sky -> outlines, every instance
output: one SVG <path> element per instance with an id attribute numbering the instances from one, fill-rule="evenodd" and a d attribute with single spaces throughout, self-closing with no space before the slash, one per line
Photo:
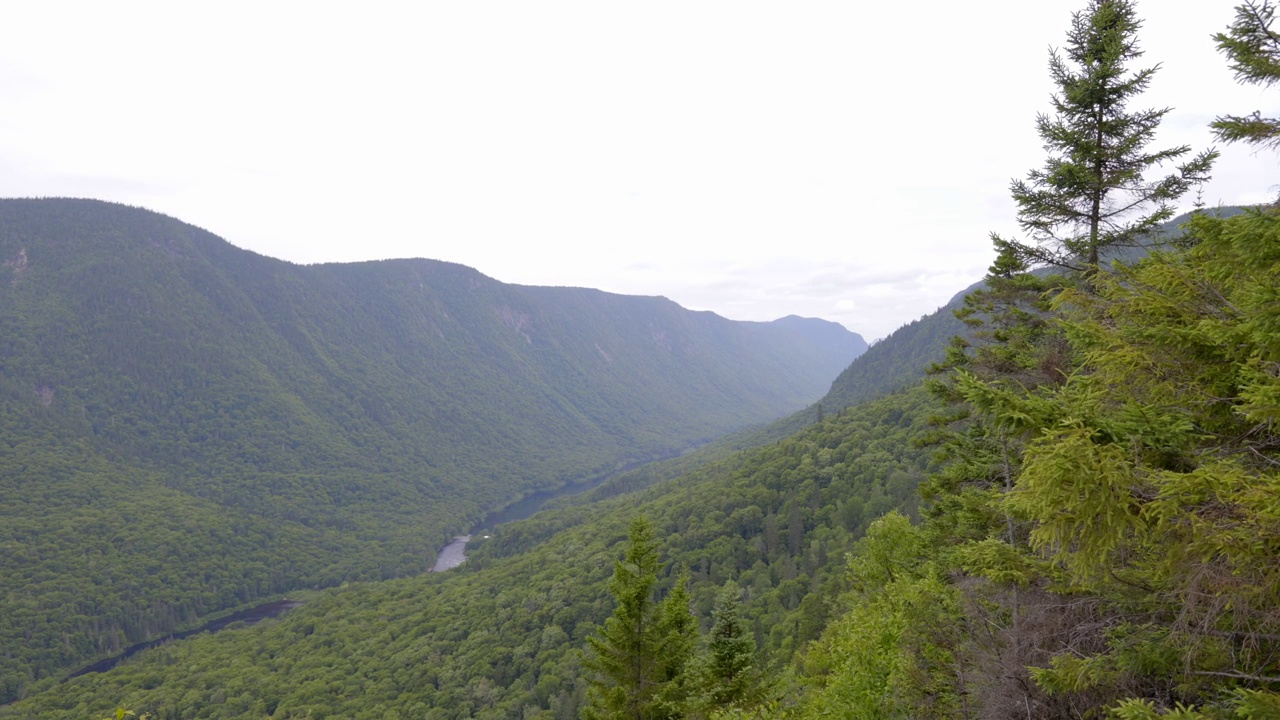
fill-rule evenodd
<path id="1" fill-rule="evenodd" d="M 1050 109 L 1049 50 L 1063 45 L 1072 14 L 1084 0 L 922 0 L 913 3 L 645 0 L 293 3 L 64 2 L 7 2 L 0 30 L 0 197 L 89 196 L 153 209 L 209 230 L 240 247 L 300 264 L 420 256 L 465 264 L 506 283 L 594 287 L 626 294 L 663 295 L 687 307 L 742 320 L 767 320 L 791 314 L 835 320 L 871 340 L 936 309 L 983 275 L 992 258 L 990 232 L 1019 237 L 1009 183 L 1045 161 L 1034 118 Z M 1280 91 L 1237 85 L 1210 37 L 1231 23 L 1235 0 L 1147 0 L 1138 3 L 1143 66 L 1161 64 L 1150 89 L 1130 107 L 1172 107 L 1152 148 L 1214 145 L 1205 125 L 1220 114 L 1274 113 Z M 1209 205 L 1263 202 L 1276 196 L 1276 154 L 1222 146 L 1223 155 L 1202 195 Z"/>

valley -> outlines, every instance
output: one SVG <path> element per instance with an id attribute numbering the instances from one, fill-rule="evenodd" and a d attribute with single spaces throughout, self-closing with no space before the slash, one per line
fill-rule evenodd
<path id="1" fill-rule="evenodd" d="M 266 619 L 274 618 L 304 604 L 293 600 L 283 599 L 259 605 L 212 620 L 197 628 L 176 633 L 131 646 L 118 655 L 100 661 L 72 673 L 66 678 L 70 680 L 90 673 L 100 673 L 109 671 L 121 662 L 143 651 L 152 649 L 172 642 L 203 633 L 215 633 L 225 629 L 235 623 L 251 625 Z"/>
<path id="2" fill-rule="evenodd" d="M 1008 184 L 1014 224 L 986 235 L 993 257 L 984 278 L 872 344 L 838 323 L 790 315 L 765 322 L 735 321 L 660 297 L 505 283 L 464 265 L 420 258 L 301 265 L 259 255 L 176 218 L 118 203 L 72 198 L 0 199 L 0 720 L 319 720 L 882 720 L 1273 720 L 1280 717 L 1280 200 L 1212 208 L 1202 198 L 1223 151 L 1180 145 L 1149 150 L 1169 109 L 1133 110 L 1162 64 L 1139 67 L 1142 20 L 1131 0 L 1090 0 L 1049 55 L 1050 111 L 1035 116 L 1044 162 Z M 655 198 L 595 166 L 577 169 L 601 187 L 546 217 L 488 197 L 503 185 L 505 160 L 471 157 L 486 190 L 460 235 L 508 213 L 525 262 L 594 262 L 610 242 L 631 278 L 691 270 L 700 289 L 739 293 L 738 305 L 825 296 L 833 313 L 890 306 L 936 279 L 904 257 L 892 271 L 797 256 L 800 242 L 854 244 L 867 256 L 911 238 L 912 224 L 936 202 L 995 207 L 988 196 L 947 189 L 899 208 L 882 166 L 856 199 L 860 226 L 763 225 L 759 236 L 691 211 L 716 200 L 712 192 L 682 198 L 688 211 L 644 243 L 686 242 L 660 262 L 622 246 Z M 1280 80 L 1280 35 L 1270 29 L 1279 5 L 1247 0 L 1214 42 L 1239 82 L 1269 86 Z M 1280 119 L 1219 115 L 1207 129 L 1222 143 L 1280 146 Z M 605 208 L 610 225 L 573 244 L 550 241 L 573 217 Z M 921 133 L 907 168 L 918 179 L 955 154 L 930 149 Z M 957 112 L 940 132 L 929 113 L 933 139 L 974 144 Z M 817 208 L 826 179 L 782 172 Z M 423 220 L 458 197 L 409 192 Z M 760 258 L 801 281 L 757 286 Z M 703 182 L 692 159 L 662 156 L 657 164 Z M 963 89 L 1018 90 L 989 76 L 964 75 Z M 375 242 L 372 222 L 345 226 L 350 246 Z M 682 103 L 676 124 L 684 131 L 701 105 Z M 737 171 L 762 159 L 733 146 Z M 887 127 L 858 141 L 884 145 Z M 895 233 L 871 222 L 892 213 Z"/>
<path id="3" fill-rule="evenodd" d="M 945 339 L 957 318 L 945 307 L 881 340 L 840 373 L 821 399 L 794 414 L 653 463 L 625 463 L 588 481 L 527 494 L 526 500 L 454 528 L 474 531 L 465 546 L 440 539 L 422 555 L 467 560 L 435 574 L 419 559 L 416 572 L 306 585 L 305 604 L 256 624 L 233 624 L 140 651 L 118 664 L 64 679 L 74 668 L 26 681 L 0 713 L 3 718 L 83 718 L 118 704 L 164 718 L 279 717 L 576 718 L 598 700 L 585 646 L 617 611 L 609 588 L 637 516 L 654 529 L 656 597 L 686 591 L 696 633 L 709 634 L 726 592 L 738 594 L 738 638 L 751 646 L 752 692 L 735 703 L 789 703 L 779 717 L 817 717 L 848 702 L 849 686 L 875 702 L 918 708 L 936 691 L 996 709 L 1012 690 L 1008 679 L 984 671 L 1014 642 L 969 631 L 976 619 L 1004 633 L 1034 632 L 982 614 L 1005 603 L 1010 582 L 1018 588 L 1018 613 L 1036 617 L 1063 602 L 1046 579 L 1009 580 L 1009 573 L 1067 572 L 1031 550 L 1002 545 L 1010 520 L 995 507 L 991 485 L 973 481 L 999 469 L 982 417 L 956 413 L 958 384 L 974 382 L 955 363 L 988 363 L 983 324 L 969 325 L 971 352 L 957 355 Z M 203 512 L 209 499 L 183 499 L 158 466 L 148 469 L 96 453 L 90 441 L 42 448 L 38 429 L 50 428 L 48 415 L 28 414 L 22 429 L 24 472 L 67 467 L 68 452 L 78 452 L 78 468 L 61 487 L 43 485 L 42 507 L 91 507 L 107 499 L 117 523 L 91 526 L 94 532 L 136 553 L 162 529 L 189 540 L 196 526 L 177 531 L 175 512 Z M 1197 272 L 1203 262 L 1254 267 L 1264 288 L 1277 265 L 1230 258 L 1217 233 L 1275 222 L 1273 215 L 1227 213 L 1228 218 L 1188 218 L 1208 242 L 1203 251 L 1140 262 L 1135 272 L 1159 272 L 1163 262 L 1185 263 L 1183 272 Z M 1244 468 L 1231 471 L 1243 490 L 1230 501 L 1265 539 L 1267 490 Z M 1020 702 L 1048 711 L 1081 701 L 1085 691 L 1053 691 L 1028 683 Z M 1052 413 L 1077 399 L 1050 386 L 1040 401 L 1001 394 L 1002 402 L 1029 402 L 1036 413 Z M 1139 338 L 1157 325 L 1140 304 L 1125 303 Z M 873 368 L 917 366 L 917 382 L 897 386 L 897 376 Z M 139 589 L 162 566 L 138 564 L 127 579 Z M 272 542 L 307 548 L 306 535 L 288 541 L 286 518 Z M 1100 588 L 1096 607 L 1126 612 L 1123 597 L 1105 599 Z M 941 672 L 941 691 L 919 684 L 928 672 Z M 1000 287 L 997 283 L 958 305 L 963 311 Z M 1265 589 L 1251 601 L 1265 628 Z M 1050 652 L 1055 635 L 1023 635 Z M 180 589 L 170 575 L 159 575 L 151 588 Z M 1035 287 L 1054 279 L 1036 274 L 1020 281 Z M 690 709 L 705 701 L 692 691 L 682 700 Z M 34 624 L 6 625 L 11 638 Z M 22 529 L 11 509 L 6 532 Z M 866 635 L 870 628 L 889 628 L 895 635 Z M 1158 606 L 1150 628 L 1167 621 Z M 709 640 L 699 640 L 693 651 L 709 653 Z M 1239 436 L 1229 423 L 1219 437 Z M 1106 703 L 1124 700 L 1113 687 Z M 1170 547 L 1163 538 L 1145 551 Z M 1245 366 L 1222 361 L 1218 371 Z M 1080 362 L 1102 363 L 1105 352 Z"/>
<path id="4" fill-rule="evenodd" d="M 421 574 L 447 540 L 484 519 L 487 509 L 524 502 L 704 443 L 721 434 L 772 420 L 819 398 L 838 369 L 867 348 L 860 337 L 828 322 L 786 318 L 773 323 L 738 323 L 680 308 L 666 299 L 617 296 L 585 289 L 505 286 L 463 266 L 420 260 L 298 267 L 241 250 L 204 231 L 144 210 L 91 200 L 0 200 L 0 256 L 25 259 L 0 268 L 0 544 L 8 553 L 0 581 L 23 592 L 0 596 L 0 701 L 10 701 L 85 664 L 290 590 Z"/>
<path id="5" fill-rule="evenodd" d="M 469 534 L 454 537 L 437 552 L 435 562 L 426 572 L 439 573 L 456 568 L 466 561 L 466 546 L 474 534 L 495 531 L 501 524 L 522 520 L 531 516 L 552 499 L 571 496 L 597 487 L 613 476 L 605 476 L 586 482 L 569 484 L 555 491 L 540 492 L 489 514 Z M 90 673 L 100 673 L 109 671 L 122 661 L 144 651 L 199 634 L 220 632 L 235 623 L 251 625 L 266 619 L 275 618 L 286 612 L 301 607 L 303 603 L 287 599 L 281 599 L 258 605 L 214 619 L 197 628 L 186 630 L 136 644 L 113 656 L 76 671 L 67 676 L 68 680 Z"/>

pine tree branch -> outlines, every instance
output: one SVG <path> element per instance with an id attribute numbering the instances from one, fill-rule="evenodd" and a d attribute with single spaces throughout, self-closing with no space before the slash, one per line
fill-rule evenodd
<path id="1" fill-rule="evenodd" d="M 1280 676 L 1266 676 L 1235 672 L 1203 671 L 1192 671 L 1191 674 L 1201 676 L 1212 676 L 1266 683 L 1280 683 Z"/>

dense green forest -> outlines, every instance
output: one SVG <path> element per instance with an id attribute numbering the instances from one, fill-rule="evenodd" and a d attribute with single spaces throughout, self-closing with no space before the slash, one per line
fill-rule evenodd
<path id="1" fill-rule="evenodd" d="M 653 521 L 664 562 L 661 584 L 669 589 L 681 567 L 689 572 L 692 604 L 706 620 L 721 585 L 732 580 L 744 588 L 742 617 L 765 656 L 783 664 L 793 651 L 818 635 L 845 580 L 839 561 L 874 518 L 893 508 L 914 508 L 917 484 L 929 468 L 928 452 L 911 441 L 927 432 L 928 396 L 917 389 L 832 417 L 795 438 L 729 458 L 639 493 L 541 513 L 531 519 L 499 527 L 493 538 L 470 548 L 467 564 L 446 573 L 399 580 L 354 584 L 325 594 L 274 622 L 187 640 L 146 653 L 108 673 L 79 677 L 9 708 L 18 717 L 85 717 L 101 710 L 103 697 L 154 712 L 157 718 L 297 716 L 388 717 L 393 710 L 405 717 L 576 717 L 586 691 L 580 647 L 612 609 L 606 586 L 616 551 L 638 506 Z"/>
<path id="2" fill-rule="evenodd" d="M 846 615 L 831 623 L 804 660 L 809 691 L 799 695 L 795 716 L 826 716 L 834 707 L 848 717 L 1279 718 L 1280 524 L 1280 345 L 1280 215 L 1274 206 L 1237 213 L 1199 213 L 1163 248 L 1128 265 L 1100 263 L 1110 248 L 1127 248 L 1153 235 L 1172 211 L 1170 202 L 1203 180 L 1215 154 L 1146 148 L 1164 111 L 1133 111 L 1128 101 L 1144 89 L 1154 69 L 1130 71 L 1140 22 L 1128 1 L 1096 0 L 1074 18 L 1065 51 L 1052 57 L 1056 113 L 1037 122 L 1051 158 L 1012 186 L 1025 239 L 994 237 L 998 255 L 983 290 L 969 296 L 959 314 L 974 330 L 954 343 L 929 386 L 952 409 L 938 417 L 941 470 L 923 484 L 924 520 L 916 526 L 893 514 L 876 522 L 850 558 Z M 1246 3 L 1218 42 L 1242 78 L 1275 80 L 1280 37 L 1270 31 L 1271 4 Z M 1266 123 L 1255 123 L 1253 139 L 1267 142 Z M 1028 274 L 1033 265 L 1052 266 L 1058 274 Z M 1160 169 L 1166 160 L 1182 157 L 1187 163 Z"/>
<path id="3" fill-rule="evenodd" d="M 634 494 L 559 508 L 501 528 L 459 569 L 446 574 L 352 585 L 325 593 L 277 621 L 191 639 L 143 655 L 108 673 L 77 678 L 8 708 L 11 717 L 90 718 L 117 700 L 156 717 L 577 717 L 591 696 L 584 647 L 614 610 L 607 584 L 633 518 L 643 515 L 656 530 L 658 597 L 683 583 L 707 653 L 717 600 L 729 586 L 741 593 L 740 615 L 758 676 L 754 715 L 869 717 L 1026 717 L 1073 717 L 1111 705 L 1135 714 L 1183 704 L 1211 717 L 1241 709 L 1263 719 L 1274 706 L 1264 684 L 1274 635 L 1277 480 L 1274 468 L 1275 439 L 1248 429 L 1276 414 L 1276 374 L 1249 358 L 1274 338 L 1280 216 L 1256 212 L 1229 219 L 1196 218 L 1192 250 L 1154 256 L 1101 283 L 1096 293 L 1063 292 L 1044 332 L 1066 331 L 1081 359 L 1070 381 L 1010 393 L 999 375 L 940 374 L 937 394 L 920 387 L 833 414 L 791 439 L 737 454 Z M 992 454 L 1033 427 L 1055 428 L 1027 446 L 1011 493 Z M 1180 390 L 1213 395 L 1233 384 L 1243 391 L 1242 414 L 1208 404 L 1189 418 Z M 982 408 L 954 427 L 947 400 L 964 391 Z M 1092 493 L 1077 484 L 1099 468 L 1110 483 Z M 986 353 L 972 355 L 971 373 L 986 373 Z M 1220 291 L 1241 314 L 1221 315 Z M 928 505 L 921 512 L 917 490 L 923 479 Z M 1098 393 L 1096 382 L 1130 391 Z M 1186 593 L 1225 600 L 1194 603 Z M 985 393 L 1008 405 L 981 405 Z"/>
<path id="4" fill-rule="evenodd" d="M 144 210 L 91 200 L 0 200 L 0 544 L 7 558 L 0 571 L 0 701 L 11 700 L 40 678 L 56 677 L 139 641 L 192 625 L 211 614 L 292 590 L 421 573 L 443 542 L 489 512 L 530 492 L 590 480 L 629 464 L 669 456 L 727 432 L 776 418 L 813 402 L 866 343 L 834 323 L 790 317 L 770 323 L 744 323 L 683 309 L 662 298 L 625 297 L 591 290 L 506 286 L 465 267 L 425 259 L 301 267 L 243 251 L 204 231 Z"/>
<path id="5" fill-rule="evenodd" d="M 853 362 L 819 404 L 769 430 L 625 473 L 596 490 L 478 538 L 465 565 L 445 573 L 387 580 L 370 577 L 308 594 L 305 605 L 275 620 L 188 639 L 141 654 L 106 673 L 29 681 L 0 718 L 99 718 L 122 706 L 157 720 L 176 718 L 972 718 L 1267 719 L 1280 717 L 1280 214 L 1276 206 L 1196 213 L 1174 220 L 1175 203 L 1207 178 L 1215 153 L 1151 147 L 1164 110 L 1135 110 L 1155 68 L 1137 69 L 1139 18 L 1129 0 L 1089 0 L 1051 60 L 1053 109 L 1037 121 L 1049 158 L 1012 185 L 1022 237 L 993 236 L 996 258 L 986 279 L 945 313 L 909 326 Z M 40 446 L 60 424 L 33 414 L 14 434 L 51 453 L 47 477 L 28 480 L 50 502 L 80 502 L 169 527 L 175 544 L 185 536 L 173 517 L 147 517 L 147 476 L 122 473 L 118 482 L 85 489 L 76 473 L 111 475 L 123 460 L 78 437 Z M 1267 84 L 1280 78 L 1280 36 L 1271 31 L 1272 4 L 1246 2 L 1217 42 L 1242 80 Z M 1277 123 L 1255 115 L 1216 120 L 1220 139 L 1276 145 Z M 164 465 L 155 466 L 156 484 L 189 501 L 188 515 L 198 521 L 210 500 L 165 484 Z M 107 543 L 87 543 L 61 551 L 94 566 L 110 563 Z M 4 548 L 37 557 L 43 550 L 17 539 Z M 750 444 L 792 428 L 798 431 L 754 448 Z M 34 557 L 44 583 L 60 581 Z M 107 514 L 94 531 L 114 538 Z M 93 602 L 69 588 L 63 602 Z"/>

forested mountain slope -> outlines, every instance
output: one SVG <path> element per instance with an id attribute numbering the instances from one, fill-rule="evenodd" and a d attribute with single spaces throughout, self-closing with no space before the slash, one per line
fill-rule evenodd
<path id="1" fill-rule="evenodd" d="M 948 303 L 932 313 L 906 324 L 872 346 L 839 374 L 824 397 L 808 409 L 773 424 L 793 431 L 806 422 L 812 422 L 819 414 L 851 406 L 914 385 L 932 365 L 943 361 L 947 347 L 954 336 L 970 336 L 971 330 L 954 312 L 964 307 L 964 298 L 985 285 L 981 280 L 958 293 Z M 1103 255 L 1104 263 L 1131 264 L 1147 256 L 1151 250 L 1165 248 L 1185 235 L 1185 228 L 1193 213 L 1184 213 L 1162 224 L 1132 247 L 1109 248 Z M 1244 207 L 1225 206 L 1200 211 L 1212 217 L 1229 218 L 1244 212 Z"/>
<path id="2" fill-rule="evenodd" d="M 796 434 L 831 414 L 919 384 L 931 365 L 943 361 L 951 337 L 966 334 L 966 326 L 953 312 L 963 306 L 963 297 L 983 284 L 975 283 L 936 311 L 904 325 L 871 347 L 840 372 L 825 395 L 809 407 L 761 427 L 747 429 L 727 436 L 678 458 L 656 462 L 619 474 L 597 488 L 573 497 L 557 500 L 552 504 L 581 504 L 646 487 L 661 480 L 674 478 L 692 471 L 698 467 L 736 452 L 776 442 Z"/>
<path id="3" fill-rule="evenodd" d="M 925 433 L 931 401 L 918 389 L 828 417 L 795 438 L 738 454 L 642 492 L 585 506 L 563 508 L 500 527 L 492 540 L 476 544 L 466 565 L 447 573 L 333 589 L 277 621 L 194 638 L 146 653 L 110 672 L 77 678 L 0 711 L 0 717 L 78 718 L 93 716 L 117 701 L 157 719 L 293 717 L 577 718 L 587 685 L 580 649 L 614 604 L 605 587 L 629 520 L 639 513 L 652 519 L 665 563 L 661 584 L 670 589 L 680 568 L 688 570 L 695 612 L 705 623 L 719 588 L 730 580 L 744 587 L 743 620 L 761 651 L 759 668 L 785 666 L 792 653 L 820 634 L 843 586 L 842 558 L 872 520 L 890 509 L 913 510 L 916 486 L 930 467 L 929 452 L 913 443 Z"/>
<path id="4" fill-rule="evenodd" d="M 754 665 L 767 692 L 783 701 L 764 717 L 824 716 L 856 695 L 868 707 L 893 707 L 907 715 L 944 706 L 940 717 L 966 717 L 999 710 L 1016 681 L 1036 707 L 1112 702 L 1133 688 L 1134 670 L 1087 681 L 1109 685 L 1097 693 L 1038 689 L 1040 674 L 1024 658 L 1005 656 L 1009 632 L 1039 633 L 1027 657 L 1048 658 L 1062 626 L 1011 622 L 1007 618 L 1072 602 L 1099 613 L 1114 601 L 1089 595 L 1082 587 L 1057 597 L 1050 582 L 1012 590 L 1024 573 L 1050 571 L 1043 558 L 997 553 L 1006 515 L 988 504 L 1001 490 L 978 477 L 959 489 L 946 486 L 991 459 L 951 451 L 951 464 L 940 471 L 929 444 L 939 439 L 940 402 L 918 388 L 834 412 L 790 439 L 733 455 L 630 495 L 564 507 L 500 528 L 492 539 L 474 546 L 469 564 L 447 574 L 361 584 L 319 594 L 306 606 L 275 622 L 196 638 L 145 654 L 107 673 L 32 685 L 33 696 L 0 711 L 0 718 L 78 718 L 100 713 L 117 702 L 161 718 L 196 717 L 578 717 L 589 682 L 581 650 L 615 605 L 605 586 L 630 518 L 647 516 L 656 528 L 663 564 L 660 585 L 669 592 L 681 568 L 688 572 L 692 611 L 706 632 L 717 593 L 730 582 L 741 588 L 743 624 L 758 651 Z M 916 514 L 916 487 L 930 472 L 928 523 L 913 529 L 894 516 L 873 525 L 874 519 L 893 509 Z M 1141 669 L 1152 687 L 1163 687 L 1182 670 L 1177 664 Z M 1249 285 L 1255 299 L 1274 296 L 1274 282 Z M 1156 324 L 1143 318 L 1132 326 L 1142 341 Z M 1151 307 L 1145 302 L 1120 305 L 1137 315 Z M 1196 252 L 1204 259 L 1227 254 L 1208 246 Z M 1206 698 L 1218 686 L 1203 682 L 1195 692 Z M 1275 274 L 1270 256 L 1254 272 Z M 1253 268 L 1224 256 L 1220 267 Z M 1220 672 L 1222 656 L 1212 655 L 1209 673 Z M 1150 603 L 1153 596 L 1133 595 L 1122 602 Z M 1012 597 L 1019 603 L 1008 616 L 1000 606 Z M 1212 314 L 1212 304 L 1188 304 L 1188 308 Z M 1054 414 L 1059 406 L 1044 405 L 1034 412 Z M 1108 433 L 1136 420 L 1122 417 Z M 868 540 L 857 543 L 868 527 L 877 528 Z M 1151 536 L 1155 548 L 1172 535 Z M 1055 516 L 1063 501 L 1045 505 Z M 1212 339 L 1218 329 L 1197 331 Z M 1166 612 L 1153 604 L 1144 613 Z"/>
<path id="5" fill-rule="evenodd" d="M 684 309 L 662 298 L 625 297 L 586 289 L 508 286 L 462 266 L 425 260 L 298 266 L 243 251 L 202 230 L 148 211 L 89 200 L 0 200 L 0 545 L 7 559 L 0 570 L 0 667 L 0 702 L 33 681 L 219 610 L 293 588 L 420 572 L 442 540 L 488 511 L 526 493 L 609 472 L 629 462 L 656 458 L 812 403 L 866 343 L 830 322 L 792 318 L 770 323 L 743 323 Z"/>

